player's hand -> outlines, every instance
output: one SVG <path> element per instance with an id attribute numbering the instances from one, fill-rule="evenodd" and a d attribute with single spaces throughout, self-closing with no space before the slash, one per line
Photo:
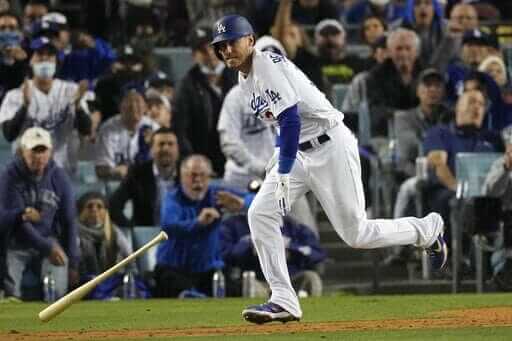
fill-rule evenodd
<path id="1" fill-rule="evenodd" d="M 31 207 L 26 207 L 22 216 L 22 220 L 24 221 L 28 221 L 32 223 L 37 223 L 41 220 L 41 216 L 40 212 L 36 209 Z"/>
<path id="2" fill-rule="evenodd" d="M 62 266 L 66 264 L 66 261 L 67 257 L 65 253 L 60 246 L 56 243 L 55 242 L 49 254 L 48 258 L 51 263 L 56 266 Z"/>
<path id="3" fill-rule="evenodd" d="M 289 192 L 290 182 L 290 178 L 289 174 L 278 174 L 278 178 L 277 187 L 275 193 L 276 198 L 278 202 L 279 211 L 282 216 L 286 216 L 290 211 L 290 197 Z"/>
<path id="4" fill-rule="evenodd" d="M 207 208 L 203 208 L 200 213 L 198 217 L 198 223 L 203 226 L 205 226 L 209 225 L 215 221 L 215 220 L 220 218 L 220 213 L 214 208 L 209 207 Z"/>
<path id="5" fill-rule="evenodd" d="M 31 98 L 31 92 L 32 92 L 30 84 L 28 79 L 24 79 L 26 80 L 23 82 L 21 90 L 22 90 L 23 100 L 23 104 L 27 107 L 29 106 Z"/>
<path id="6" fill-rule="evenodd" d="M 220 206 L 224 209 L 231 213 L 237 213 L 241 211 L 243 209 L 244 205 L 244 200 L 240 197 L 229 192 L 225 191 L 220 191 L 217 193 L 216 200 L 216 204 Z"/>

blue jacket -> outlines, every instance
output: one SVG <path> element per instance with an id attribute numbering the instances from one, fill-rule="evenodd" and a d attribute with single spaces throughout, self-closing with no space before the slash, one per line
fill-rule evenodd
<path id="1" fill-rule="evenodd" d="M 69 267 L 77 269 L 79 259 L 78 238 L 78 230 L 75 219 L 76 213 L 74 196 L 71 183 L 65 171 L 56 165 L 53 160 L 50 161 L 41 180 L 35 182 L 21 157 L 16 157 L 12 162 L 8 164 L 0 177 L 0 225 L 8 231 L 9 245 L 24 248 L 34 248 L 40 251 L 42 255 L 47 256 L 50 252 L 53 245 L 53 239 L 57 239 L 69 258 Z M 42 217 L 39 223 L 23 222 L 21 216 L 26 207 L 33 207 L 40 211 Z"/>
<path id="2" fill-rule="evenodd" d="M 258 259 L 253 250 L 248 221 L 246 215 L 236 215 L 227 219 L 222 223 L 221 234 L 221 246 L 223 259 L 228 266 L 239 267 L 242 271 L 249 270 L 257 271 L 262 278 L 261 271 Z M 321 247 L 317 239 L 310 229 L 306 226 L 298 223 L 288 217 L 284 217 L 284 224 L 281 228 L 283 236 L 290 241 L 286 249 L 288 253 L 287 262 L 289 272 L 292 276 L 301 271 L 311 269 L 326 258 L 326 253 Z"/>
<path id="3" fill-rule="evenodd" d="M 95 38 L 95 48 L 91 48 L 73 49 L 69 54 L 60 53 L 59 58 L 61 65 L 59 66 L 58 77 L 62 79 L 78 82 L 82 80 L 89 80 L 90 84 L 93 84 L 97 78 L 108 71 L 111 65 L 116 59 L 116 54 L 109 43 L 99 38 Z"/>
<path id="4" fill-rule="evenodd" d="M 180 184 L 166 193 L 161 207 L 161 227 L 168 235 L 169 239 L 159 245 L 157 252 L 157 264 L 179 269 L 183 271 L 193 273 L 206 272 L 224 267 L 221 255 L 219 240 L 220 228 L 220 219 L 207 226 L 198 225 L 197 217 L 203 208 L 211 207 L 221 211 L 216 202 L 216 193 L 221 190 L 233 191 L 210 185 L 202 201 L 191 201 L 184 193 Z M 253 196 L 249 195 L 245 198 L 247 208 Z"/>
<path id="5" fill-rule="evenodd" d="M 436 125 L 427 131 L 423 146 L 424 152 L 426 156 L 431 150 L 443 150 L 447 152 L 448 157 L 447 164 L 453 174 L 455 174 L 455 160 L 456 154 L 464 152 L 498 152 L 503 150 L 503 144 L 499 134 L 485 129 L 471 129 L 469 130 L 456 127 L 454 123 Z"/>

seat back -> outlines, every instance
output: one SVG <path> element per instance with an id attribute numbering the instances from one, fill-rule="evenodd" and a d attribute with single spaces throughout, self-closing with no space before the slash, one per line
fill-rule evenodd
<path id="1" fill-rule="evenodd" d="M 456 155 L 456 160 L 455 164 L 457 185 L 457 197 L 462 198 L 469 198 L 482 195 L 483 193 L 483 185 L 487 175 L 492 165 L 503 154 L 499 153 L 460 153 Z"/>
<path id="2" fill-rule="evenodd" d="M 161 228 L 157 226 L 137 226 L 133 228 L 132 237 L 133 235 L 133 247 L 135 251 L 141 247 L 155 237 L 161 230 Z M 137 265 L 140 272 L 142 275 L 146 272 L 150 272 L 154 270 L 156 263 L 156 259 L 157 247 L 151 248 L 145 253 L 137 258 Z"/>

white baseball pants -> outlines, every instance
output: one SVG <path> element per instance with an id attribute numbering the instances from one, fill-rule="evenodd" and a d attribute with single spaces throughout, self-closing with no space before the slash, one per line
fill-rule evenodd
<path id="1" fill-rule="evenodd" d="M 367 220 L 357 141 L 351 132 L 342 122 L 327 132 L 331 140 L 306 152 L 299 152 L 290 175 L 290 196 L 291 204 L 309 190 L 313 192 L 323 208 L 336 231 L 347 244 L 355 248 L 374 248 L 413 244 L 419 247 L 428 247 L 434 242 L 444 225 L 440 215 L 432 214 L 422 219 L 411 217 L 396 219 Z M 282 222 L 274 192 L 277 184 L 277 164 L 274 156 L 264 182 L 249 210 L 249 223 L 252 237 L 264 275 L 272 291 L 270 301 L 279 305 L 297 317 L 301 317 L 302 313 L 298 299 L 291 284 L 286 262 L 285 249 L 280 229 Z"/>

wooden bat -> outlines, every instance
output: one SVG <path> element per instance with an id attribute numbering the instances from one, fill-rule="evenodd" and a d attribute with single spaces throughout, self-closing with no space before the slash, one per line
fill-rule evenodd
<path id="1" fill-rule="evenodd" d="M 52 319 L 70 306 L 84 297 L 99 284 L 118 271 L 126 265 L 155 245 L 164 240 L 168 239 L 167 234 L 162 230 L 157 236 L 130 255 L 118 263 L 91 280 L 64 296 L 40 312 L 38 316 L 42 322 L 46 322 Z"/>

